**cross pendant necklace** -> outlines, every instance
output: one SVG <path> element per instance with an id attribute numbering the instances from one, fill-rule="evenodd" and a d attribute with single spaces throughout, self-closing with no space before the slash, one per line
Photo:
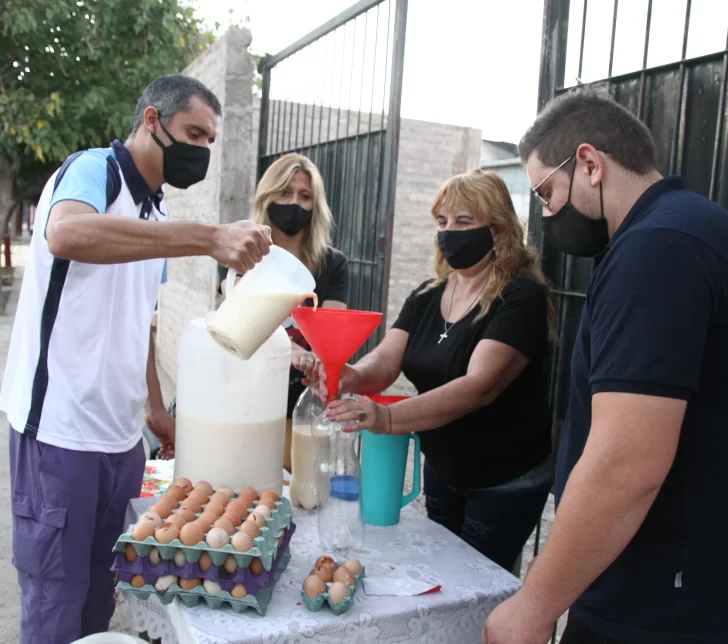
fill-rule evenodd
<path id="1" fill-rule="evenodd" d="M 447 318 L 449 319 L 452 308 L 454 296 L 458 281 L 456 279 L 451 295 L 447 315 L 444 321 L 444 332 L 440 334 L 437 345 L 441 344 L 443 340 L 448 338 L 448 333 L 454 326 L 458 322 L 464 318 L 470 311 L 479 299 L 483 289 L 478 294 L 464 314 L 454 322 L 448 323 Z"/>

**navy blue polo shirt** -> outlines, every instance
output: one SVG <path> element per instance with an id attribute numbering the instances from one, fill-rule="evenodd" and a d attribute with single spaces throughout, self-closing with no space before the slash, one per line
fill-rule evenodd
<path id="1" fill-rule="evenodd" d="M 681 178 L 669 176 L 653 185 L 639 198 L 595 265 L 572 358 L 570 395 L 556 472 L 556 497 L 558 503 L 569 475 L 582 453 L 590 431 L 592 395 L 601 392 L 625 392 L 681 399 L 688 402 L 675 461 L 646 519 L 626 549 L 577 601 L 570 611 L 577 620 L 599 634 L 637 644 L 703 644 L 728 642 L 728 434 L 728 210 L 684 188 Z"/>

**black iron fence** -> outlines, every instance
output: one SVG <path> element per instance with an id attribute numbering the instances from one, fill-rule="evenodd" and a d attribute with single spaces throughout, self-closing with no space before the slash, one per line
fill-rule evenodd
<path id="1" fill-rule="evenodd" d="M 328 201 L 335 218 L 334 245 L 348 256 L 351 274 L 351 308 L 385 312 L 387 303 L 400 121 L 400 110 L 407 9 L 407 0 L 362 0 L 278 54 L 262 59 L 260 66 L 263 82 L 259 139 L 258 178 L 280 155 L 295 151 L 309 156 L 321 171 Z M 381 328 L 365 349 L 370 350 L 381 337 Z"/>

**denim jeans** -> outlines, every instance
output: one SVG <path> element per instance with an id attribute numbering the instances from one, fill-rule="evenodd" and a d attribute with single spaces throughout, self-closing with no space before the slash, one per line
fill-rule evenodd
<path id="1" fill-rule="evenodd" d="M 629 644 L 622 640 L 618 640 L 598 634 L 590 630 L 569 616 L 566 628 L 560 640 L 560 644 Z"/>
<path id="2" fill-rule="evenodd" d="M 539 521 L 551 487 L 552 479 L 551 458 L 523 475 L 507 483 L 483 489 L 460 489 L 449 485 L 438 476 L 425 461 L 424 474 L 424 491 L 428 517 L 453 532 L 485 556 L 507 570 L 512 570 L 528 538 Z"/>

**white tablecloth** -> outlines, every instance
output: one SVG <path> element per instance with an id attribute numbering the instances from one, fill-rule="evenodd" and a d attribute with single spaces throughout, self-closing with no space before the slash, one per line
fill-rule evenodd
<path id="1" fill-rule="evenodd" d="M 170 606 L 162 606 L 154 596 L 143 602 L 130 596 L 124 600 L 132 627 L 139 632 L 146 632 L 154 639 L 161 638 L 164 644 L 298 644 L 306 642 L 325 644 L 352 644 L 416 642 L 439 644 L 479 644 L 481 631 L 487 615 L 520 587 L 520 581 L 440 526 L 405 507 L 398 525 L 385 528 L 367 526 L 365 547 L 355 554 L 366 567 L 367 577 L 393 577 L 417 579 L 442 588 L 440 592 L 412 597 L 391 597 L 369 596 L 360 589 L 351 609 L 338 618 L 325 605 L 319 613 L 308 612 L 300 599 L 299 591 L 303 580 L 322 551 L 318 542 L 316 513 L 295 509 L 293 519 L 298 527 L 291 544 L 291 562 L 277 584 L 265 618 L 251 610 L 238 615 L 230 609 L 212 610 L 203 602 L 189 609 L 176 599 Z M 154 499 L 134 499 L 127 512 L 128 523 L 133 523 Z"/>

